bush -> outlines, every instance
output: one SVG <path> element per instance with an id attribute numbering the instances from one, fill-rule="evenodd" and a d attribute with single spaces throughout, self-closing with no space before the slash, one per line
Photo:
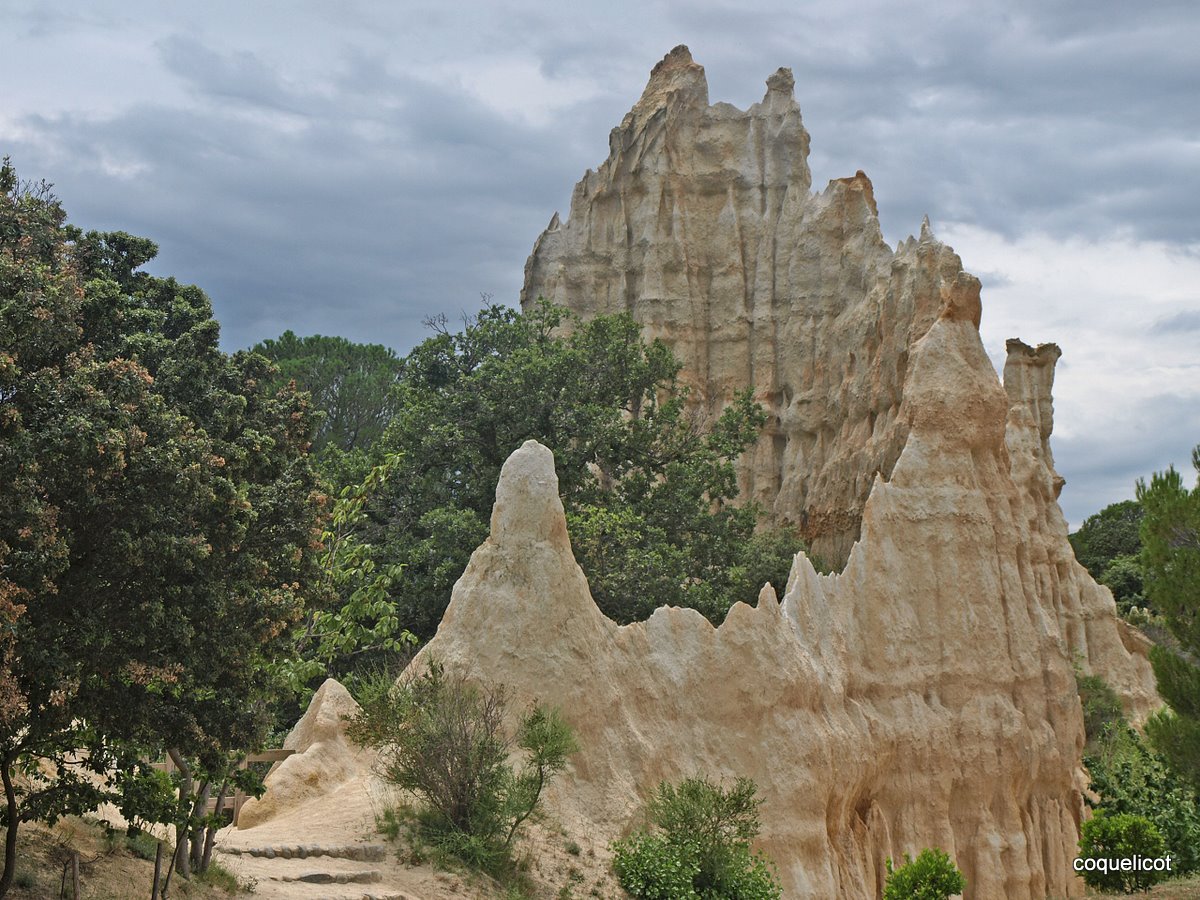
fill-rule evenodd
<path id="1" fill-rule="evenodd" d="M 567 758 L 578 749 L 572 730 L 554 711 L 534 706 L 523 719 L 515 736 L 505 735 L 503 724 L 507 698 L 501 687 L 473 685 L 464 676 L 448 674 L 440 664 L 432 661 L 425 671 L 402 682 L 378 681 L 363 693 L 361 713 L 349 724 L 349 734 L 356 742 L 379 750 L 379 775 L 388 782 L 416 794 L 426 805 L 417 815 L 420 832 L 436 849 L 452 854 L 465 863 L 494 875 L 508 874 L 512 867 L 511 844 L 521 825 L 536 814 L 545 785 L 565 767 Z M 507 761 L 513 744 L 525 752 L 525 765 L 518 773 Z"/>
<path id="2" fill-rule="evenodd" d="M 1145 817 L 1126 814 L 1109 814 L 1099 808 L 1092 819 L 1084 823 L 1081 830 L 1080 859 L 1098 859 L 1110 860 L 1131 858 L 1135 856 L 1154 858 L 1166 856 L 1166 845 L 1155 826 Z M 1087 885 L 1103 890 L 1130 893 L 1147 890 L 1154 884 L 1168 877 L 1166 871 L 1106 871 L 1085 869 L 1082 874 Z"/>
<path id="3" fill-rule="evenodd" d="M 743 777 L 728 791 L 704 778 L 685 779 L 677 788 L 663 782 L 649 805 L 649 817 L 660 833 L 637 832 L 625 839 L 614 842 L 614 869 L 623 888 L 640 900 L 686 900 L 690 898 L 714 900 L 777 900 L 782 894 L 766 859 L 750 850 L 750 842 L 759 832 L 755 784 Z"/>
<path id="4" fill-rule="evenodd" d="M 894 870 L 891 858 L 886 859 L 887 877 L 882 900 L 944 900 L 965 890 L 966 880 L 945 851 L 926 848 L 914 860 L 906 854 L 904 864 Z"/>
<path id="5" fill-rule="evenodd" d="M 1123 722 L 1108 727 L 1085 755 L 1084 763 L 1091 776 L 1091 788 L 1101 799 L 1096 805 L 1104 808 L 1110 815 L 1126 814 L 1144 817 L 1153 824 L 1166 843 L 1167 852 L 1172 856 L 1172 874 L 1184 875 L 1200 870 L 1200 801 L 1191 786 L 1172 771 L 1133 729 Z"/>
<path id="6" fill-rule="evenodd" d="M 1084 674 L 1076 663 L 1075 681 L 1083 712 L 1086 737 L 1089 745 L 1099 737 L 1109 724 L 1124 722 L 1123 710 L 1118 695 L 1100 676 Z"/>

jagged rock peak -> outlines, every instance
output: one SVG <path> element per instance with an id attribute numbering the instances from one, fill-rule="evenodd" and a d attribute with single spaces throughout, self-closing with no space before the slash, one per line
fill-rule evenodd
<path id="1" fill-rule="evenodd" d="M 694 61 L 687 46 L 679 45 L 672 50 L 652 69 L 649 81 L 640 99 L 629 115 L 637 118 L 648 115 L 665 106 L 676 96 L 693 105 L 706 106 L 708 102 L 708 88 L 704 68 Z"/>
<path id="2" fill-rule="evenodd" d="M 768 94 L 772 92 L 786 93 L 790 97 L 794 95 L 794 90 L 795 80 L 791 69 L 787 67 L 780 67 L 777 71 L 768 78 L 766 82 L 768 90 Z"/>

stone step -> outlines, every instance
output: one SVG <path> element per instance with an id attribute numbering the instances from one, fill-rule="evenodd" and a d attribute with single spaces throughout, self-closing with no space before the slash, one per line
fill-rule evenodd
<path id="1" fill-rule="evenodd" d="M 380 844 L 358 844 L 339 846 L 297 845 L 280 845 L 245 848 L 231 847 L 220 847 L 221 852 L 233 855 L 243 855 L 268 859 L 303 859 L 317 857 L 329 857 L 361 861 L 381 861 L 387 858 L 387 846 Z"/>
<path id="2" fill-rule="evenodd" d="M 331 884 L 366 884 L 383 882 L 382 876 L 378 869 L 346 872 L 332 872 L 316 871 L 293 875 L 271 876 L 272 880 L 326 885 Z"/>

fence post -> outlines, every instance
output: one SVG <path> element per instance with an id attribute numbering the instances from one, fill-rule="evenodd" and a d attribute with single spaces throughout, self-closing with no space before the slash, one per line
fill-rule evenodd
<path id="1" fill-rule="evenodd" d="M 163 845 L 161 840 L 156 843 L 156 853 L 151 900 L 159 900 L 159 883 L 161 872 Z"/>

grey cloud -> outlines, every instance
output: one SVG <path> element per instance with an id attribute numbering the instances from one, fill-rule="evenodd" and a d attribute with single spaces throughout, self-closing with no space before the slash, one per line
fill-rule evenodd
<path id="1" fill-rule="evenodd" d="M 499 300 L 515 301 L 525 256 L 546 219 L 559 185 L 574 179 L 574 166 L 556 161 L 549 132 L 503 120 L 467 95 L 366 66 L 345 70 L 336 96 L 293 94 L 289 107 L 312 112 L 298 128 L 260 124 L 253 129 L 225 105 L 215 104 L 188 111 L 141 105 L 107 121 L 76 116 L 27 118 L 37 146 L 55 148 L 57 186 L 74 221 L 87 227 L 122 228 L 152 236 L 163 249 L 152 269 L 197 282 L 213 296 L 228 347 L 242 346 L 291 328 L 301 332 L 322 331 L 406 348 L 425 335 L 418 323 L 429 313 L 475 308 L 480 290 L 493 292 Z M 106 176 L 94 162 L 100 157 L 133 160 L 148 168 L 131 181 Z M 370 120 L 382 126 L 377 136 L 346 140 L 357 124 Z M 17 163 L 25 173 L 37 147 L 17 145 Z"/>
<path id="2" fill-rule="evenodd" d="M 1153 472 L 1165 470 L 1170 464 L 1182 470 L 1190 484 L 1193 475 L 1190 462 L 1191 449 L 1200 442 L 1200 407 L 1195 398 L 1173 394 L 1162 394 L 1139 400 L 1135 406 L 1113 417 L 1096 417 L 1089 421 L 1077 419 L 1073 437 L 1051 437 L 1057 470 L 1068 480 L 1059 503 L 1074 528 L 1085 518 L 1108 504 L 1133 497 L 1137 479 L 1148 479 Z"/>
<path id="3" fill-rule="evenodd" d="M 1188 310 L 1157 320 L 1150 328 L 1151 333 L 1160 334 L 1190 333 L 1200 331 L 1200 308 Z"/>
<path id="4" fill-rule="evenodd" d="M 223 55 L 205 46 L 193 36 L 174 34 L 158 42 L 158 48 L 165 68 L 207 95 L 227 100 L 241 101 L 250 105 L 290 112 L 298 112 L 302 104 L 284 84 L 279 75 L 252 53 L 243 50 Z"/>

